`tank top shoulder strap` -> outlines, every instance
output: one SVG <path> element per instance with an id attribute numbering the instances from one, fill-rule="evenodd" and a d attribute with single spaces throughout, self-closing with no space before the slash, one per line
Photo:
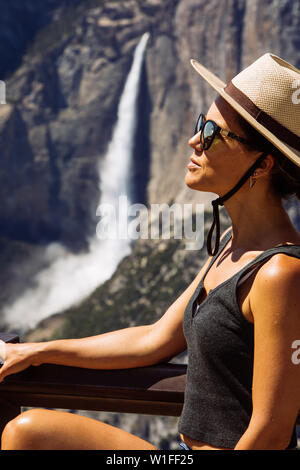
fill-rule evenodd
<path id="1" fill-rule="evenodd" d="M 300 259 L 300 245 L 291 245 L 285 244 L 287 245 L 280 245 L 266 250 L 259 255 L 246 265 L 237 273 L 237 278 L 238 276 L 237 282 L 242 282 L 248 278 L 253 272 L 263 264 L 269 260 L 273 255 L 278 254 L 283 254 Z"/>

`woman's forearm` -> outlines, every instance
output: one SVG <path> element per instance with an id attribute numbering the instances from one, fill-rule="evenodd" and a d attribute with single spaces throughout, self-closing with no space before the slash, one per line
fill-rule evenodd
<path id="1" fill-rule="evenodd" d="M 66 339 L 37 343 L 32 343 L 33 351 L 33 364 L 49 363 L 88 368 L 103 369 L 116 369 L 147 366 L 157 362 L 157 356 L 151 340 L 151 331 L 152 325 L 133 327 L 115 331 L 95 336 L 77 339 Z"/>

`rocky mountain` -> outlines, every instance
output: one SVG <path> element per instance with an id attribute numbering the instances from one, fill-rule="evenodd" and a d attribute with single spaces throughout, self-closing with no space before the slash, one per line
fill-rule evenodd
<path id="1" fill-rule="evenodd" d="M 139 125 L 136 141 L 137 155 L 141 155 L 134 176 L 137 197 L 149 203 L 176 200 L 199 200 L 199 196 L 185 187 L 184 174 L 188 153 L 187 140 L 200 107 L 206 109 L 214 94 L 190 67 L 189 59 L 194 56 L 225 80 L 229 80 L 239 69 L 269 49 L 299 66 L 299 3 L 294 1 L 230 1 L 169 0 L 164 2 L 128 0 L 123 2 L 95 0 L 88 2 L 63 2 L 66 8 L 55 10 L 59 2 L 47 1 L 43 8 L 34 2 L 23 2 L 22 20 L 17 31 L 34 30 L 33 24 L 26 22 L 26 11 L 35 12 L 37 32 L 30 43 L 31 33 L 22 43 L 28 44 L 20 65 L 6 80 L 8 104 L 0 107 L 0 133 L 3 149 L 1 163 L 0 183 L 2 206 L 0 216 L 0 231 L 3 236 L 36 244 L 59 240 L 75 251 L 85 247 L 86 236 L 95 230 L 95 210 L 99 197 L 97 183 L 96 163 L 103 155 L 110 139 L 120 93 L 132 59 L 133 49 L 143 32 L 149 31 L 151 35 L 147 51 L 139 114 Z M 2 21 L 8 16 L 16 22 L 15 10 L 21 2 L 11 2 Z M 11 22 L 6 19 L 6 27 L 2 33 L 5 45 L 5 31 L 11 31 Z M 8 41 L 11 48 L 18 45 L 16 31 L 13 40 Z M 41 28 L 50 16 L 49 24 Z M 8 70 L 12 65 L 6 59 Z M 19 57 L 23 50 L 19 47 Z"/>
<path id="2" fill-rule="evenodd" d="M 1 54 L 0 75 L 2 79 L 10 75 L 20 64 L 24 53 L 27 47 L 33 40 L 38 31 L 62 15 L 65 16 L 66 9 L 72 5 L 78 5 L 82 0 L 44 0 L 42 3 L 35 0 L 10 0 L 10 2 L 3 0 L 0 1 L 1 14 L 0 21 L 0 50 Z M 89 0 L 85 2 L 89 6 Z"/>
<path id="3" fill-rule="evenodd" d="M 72 0 L 39 2 L 15 0 L 2 6 L 0 45 L 3 49 L 2 76 L 6 80 L 7 104 L 0 107 L 0 137 L 2 145 L 0 168 L 0 192 L 2 203 L 0 214 L 0 232 L 5 244 L 11 239 L 23 251 L 24 242 L 33 257 L 37 248 L 53 241 L 59 241 L 75 252 L 86 248 L 87 237 L 94 232 L 97 221 L 95 214 L 100 192 L 96 166 L 104 155 L 110 140 L 122 87 L 131 63 L 133 50 L 144 31 L 150 32 L 141 88 L 138 113 L 139 119 L 135 142 L 135 170 L 132 175 L 136 201 L 146 203 L 207 201 L 207 195 L 194 192 L 186 187 L 184 181 L 185 168 L 189 153 L 187 141 L 199 109 L 206 109 L 215 95 L 190 67 L 189 59 L 195 57 L 227 81 L 241 68 L 263 53 L 270 50 L 299 66 L 299 2 L 285 0 L 264 2 L 240 0 L 204 1 L 195 0 L 137 1 Z M 7 286 L 2 295 L 10 295 L 11 287 Z M 18 276 L 21 288 L 22 272 Z M 8 260 L 3 252 L 5 267 Z M 10 283 L 5 275 L 4 284 Z M 33 262 L 32 271 L 37 269 Z"/>
<path id="4" fill-rule="evenodd" d="M 133 52 L 142 34 L 148 31 L 150 36 L 147 46 L 137 112 L 138 124 L 134 145 L 134 170 L 132 176 L 134 200 L 145 204 L 203 202 L 205 206 L 205 231 L 211 219 L 210 206 L 211 195 L 196 193 L 185 186 L 184 179 L 189 152 L 187 142 L 200 110 L 206 110 L 216 94 L 190 67 L 190 58 L 196 58 L 226 82 L 241 69 L 268 50 L 300 67 L 300 0 L 295 0 L 150 0 L 46 0 L 42 2 L 14 0 L 7 2 L 1 0 L 0 45 L 1 57 L 0 78 L 6 82 L 7 104 L 0 106 L 0 193 L 1 201 L 0 218 L 1 306 L 19 295 L 29 285 L 34 274 L 51 262 L 44 253 L 49 242 L 59 242 L 75 253 L 86 250 L 88 237 L 94 233 L 98 220 L 95 215 L 100 193 L 97 165 L 104 156 L 111 138 L 120 96 L 132 62 Z M 181 240 L 140 240 L 135 243 L 131 254 L 122 261 L 113 276 L 83 302 L 45 321 L 26 336 L 32 340 L 93 334 L 119 327 L 153 321 L 160 316 L 198 272 L 206 256 L 205 246 L 196 252 L 186 250 Z M 296 225 L 300 228 L 299 204 L 289 202 L 289 211 Z M 172 420 L 167 432 L 175 440 Z M 227 227 L 228 219 L 223 212 L 222 227 Z M 149 421 L 142 434 L 149 435 Z"/>

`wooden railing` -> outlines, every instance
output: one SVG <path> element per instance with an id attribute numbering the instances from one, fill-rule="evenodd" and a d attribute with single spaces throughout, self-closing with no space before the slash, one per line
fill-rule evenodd
<path id="1" fill-rule="evenodd" d="M 186 377 L 186 365 L 163 363 L 153 366 L 133 369 L 111 370 L 98 370 L 47 364 L 29 368 L 21 372 L 6 377 L 0 385 L 0 431 L 1 433 L 6 423 L 19 414 L 22 407 L 38 407 L 134 413 L 157 415 L 179 416 L 182 410 Z M 0 333 L 0 339 L 6 342 L 19 342 L 18 336 Z"/>
<path id="2" fill-rule="evenodd" d="M 0 385 L 0 434 L 6 423 L 19 414 L 22 407 L 37 407 L 135 413 L 155 415 L 180 416 L 183 404 L 186 379 L 186 366 L 181 364 L 164 363 L 153 366 L 133 369 L 111 370 L 98 370 L 47 364 L 29 368 L 16 374 L 6 377 Z M 19 342 L 18 336 L 0 333 L 0 339 L 7 342 Z M 300 412 L 296 423 L 300 425 Z"/>

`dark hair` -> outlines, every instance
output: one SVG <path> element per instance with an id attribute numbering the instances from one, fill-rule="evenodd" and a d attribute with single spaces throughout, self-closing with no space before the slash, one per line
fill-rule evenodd
<path id="1" fill-rule="evenodd" d="M 247 139 L 255 143 L 262 151 L 267 152 L 273 156 L 275 160 L 273 168 L 271 169 L 270 178 L 271 188 L 276 195 L 283 199 L 287 199 L 295 195 L 300 201 L 300 167 L 295 164 L 278 149 L 267 139 L 246 121 L 243 117 L 239 115 L 238 120 L 240 126 L 246 135 Z"/>

